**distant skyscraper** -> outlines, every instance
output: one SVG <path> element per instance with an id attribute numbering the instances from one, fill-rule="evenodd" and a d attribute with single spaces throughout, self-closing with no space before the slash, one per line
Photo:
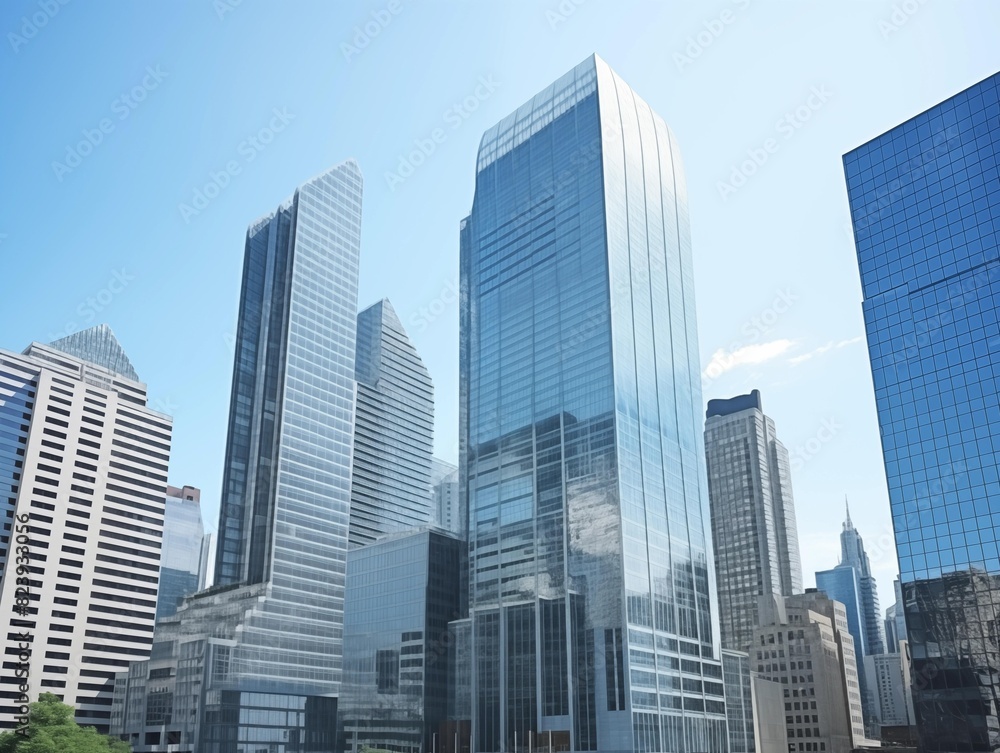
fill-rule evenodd
<path id="1" fill-rule="evenodd" d="M 755 630 L 751 650 L 751 664 L 762 677 L 781 683 L 784 689 L 785 717 L 789 750 L 820 751 L 831 753 L 846 753 L 871 742 L 865 737 L 860 689 L 853 639 L 848 630 L 846 613 L 843 606 L 815 589 L 807 589 L 805 593 L 789 597 L 761 596 L 760 624 Z"/>
<path id="2" fill-rule="evenodd" d="M 788 452 L 777 438 L 773 421 L 763 413 L 760 392 L 756 391 L 726 400 L 710 400 L 706 414 L 705 444 L 723 647 L 747 651 L 757 619 L 758 598 L 764 594 L 789 596 L 802 591 L 802 576 Z"/>
<path id="3" fill-rule="evenodd" d="M 357 352 L 355 370 L 357 382 L 357 401 L 351 489 L 350 545 L 359 546 L 372 542 L 380 535 L 431 523 L 435 518 L 430 483 L 434 413 L 433 387 L 429 374 L 388 300 L 384 299 L 360 312 L 357 318 Z"/>
<path id="4" fill-rule="evenodd" d="M 728 750 L 700 416 L 701 394 L 687 200 L 677 145 L 665 123 L 596 55 L 585 61 L 486 132 L 479 148 L 473 209 L 461 226 L 462 323 L 461 356 L 462 479 L 469 512 L 469 587 L 472 645 L 472 749 L 487 753 L 517 749 L 544 738 L 557 749 L 577 751 Z"/>
<path id="5" fill-rule="evenodd" d="M 115 673 L 138 657 L 149 656 L 160 567 L 164 506 L 172 430 L 171 419 L 147 408 L 146 390 L 110 329 L 104 325 L 67 336 L 49 345 L 33 343 L 20 356 L 0 349 L 0 509 L 6 514 L 0 539 L 0 630 L 5 684 L 0 691 L 0 728 L 15 728 L 23 705 L 36 700 L 41 692 L 54 692 L 76 708 L 76 721 L 107 732 Z M 26 683 L 27 692 L 22 694 L 18 682 Z"/>
<path id="6" fill-rule="evenodd" d="M 436 511 L 436 524 L 443 529 L 465 538 L 467 534 L 462 523 L 459 488 L 459 475 L 457 466 L 434 458 L 432 464 L 432 485 L 433 495 Z"/>
<path id="7" fill-rule="evenodd" d="M 923 751 L 993 751 L 1000 747 L 1000 678 L 994 634 L 1000 601 L 1000 389 L 1000 326 L 996 301 L 1000 299 L 1000 227 L 1000 180 L 996 158 L 1000 148 L 1000 74 L 995 74 L 844 155 L 844 164 L 864 299 L 863 308 L 901 577 L 914 680 L 914 703 Z"/>
<path id="8" fill-rule="evenodd" d="M 207 566 L 207 554 L 210 538 L 205 535 L 200 506 L 200 489 L 188 486 L 180 488 L 167 486 L 160 568 L 160 578 L 156 614 L 157 619 L 174 614 L 182 598 L 195 592 L 204 586 Z"/>
<path id="9" fill-rule="evenodd" d="M 864 654 L 879 654 L 885 651 L 882 615 L 878 597 L 876 580 L 872 574 L 869 559 L 864 547 L 863 540 L 851 520 L 848 506 L 841 536 L 841 567 L 852 567 L 858 572 L 861 594 L 862 625 L 864 632 Z"/>

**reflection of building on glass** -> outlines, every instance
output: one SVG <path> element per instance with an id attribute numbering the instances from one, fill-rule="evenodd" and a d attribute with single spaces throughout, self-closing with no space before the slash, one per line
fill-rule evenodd
<path id="1" fill-rule="evenodd" d="M 763 413 L 760 391 L 727 399 L 713 399 L 708 402 L 705 426 L 705 444 L 718 594 L 722 646 L 740 651 L 747 650 L 757 619 L 758 597 L 772 594 L 789 596 L 802 591 L 802 576 L 788 451 L 777 438 L 773 420 Z"/>
<path id="2" fill-rule="evenodd" d="M 130 740 L 136 753 L 157 750 L 176 741 L 201 753 L 225 753 L 239 747 L 278 753 L 296 753 L 304 748 L 331 750 L 335 744 L 337 698 L 341 677 L 344 583 L 350 513 L 355 406 L 355 351 L 362 181 L 357 164 L 350 160 L 306 182 L 274 212 L 252 223 L 247 230 L 216 556 L 215 586 L 191 597 L 158 627 L 153 658 L 117 677 L 113 730 Z M 158 709 L 173 692 L 173 711 L 150 714 L 147 697 L 154 692 Z"/>
<path id="3" fill-rule="evenodd" d="M 457 538 L 435 529 L 423 529 L 386 535 L 348 554 L 344 638 L 344 674 L 339 707 L 339 726 L 342 743 L 350 753 L 357 753 L 364 747 L 410 753 L 443 749 L 445 737 L 452 728 L 447 722 L 448 706 L 449 648 L 454 641 L 447 624 L 459 614 L 458 584 L 462 542 Z"/>
<path id="4" fill-rule="evenodd" d="M 205 587 L 211 536 L 204 533 L 200 504 L 200 490 L 190 486 L 179 488 L 167 485 L 163 536 L 161 550 L 159 589 L 156 614 L 157 620 L 175 613 L 183 598 Z"/>
<path id="5" fill-rule="evenodd" d="M 846 611 L 843 604 L 832 600 L 816 589 L 808 589 L 803 593 L 789 597 L 773 596 L 760 598 L 759 625 L 754 631 L 750 654 L 751 664 L 762 677 L 782 683 L 788 744 L 803 745 L 802 751 L 825 751 L 829 753 L 849 753 L 858 746 L 879 744 L 865 736 L 859 679 L 853 639 L 849 631 Z"/>
<path id="6" fill-rule="evenodd" d="M 1000 556 L 1000 399 L 997 380 L 1000 373 L 1000 259 L 997 222 L 1000 198 L 996 156 L 1000 148 L 1000 74 L 995 74 L 852 150 L 843 159 L 863 294 L 863 309 L 896 542 L 913 678 L 913 700 L 922 748 L 927 753 L 1000 749 L 1000 679 L 996 675 Z"/>
<path id="7" fill-rule="evenodd" d="M 107 733 L 115 672 L 137 657 L 147 656 L 151 648 L 172 427 L 170 418 L 147 408 L 147 391 L 109 327 L 101 325 L 44 345 L 34 342 L 21 354 L 0 350 L 0 510 L 4 527 L 0 534 L 0 648 L 4 655 L 4 685 L 0 695 L 0 729 L 18 727 L 20 682 L 26 683 L 26 696 L 34 701 L 41 692 L 53 692 L 76 709 L 76 721 Z M 31 636 L 26 678 L 16 678 L 24 634 Z M 25 555 L 26 546 L 31 572 L 27 603 L 17 570 Z M 27 529 L 17 525 L 30 515 Z"/>
<path id="8" fill-rule="evenodd" d="M 899 652 L 865 656 L 865 680 L 868 684 L 869 692 L 876 702 L 874 710 L 881 737 L 885 740 L 903 735 L 907 738 L 913 738 L 916 732 L 914 711 L 912 701 L 910 663 L 907 646 L 907 642 L 903 640 L 898 644 Z"/>
<path id="9" fill-rule="evenodd" d="M 432 459 L 431 482 L 436 513 L 436 526 L 464 538 L 466 534 L 462 522 L 460 507 L 459 482 L 458 467 L 452 464 L 436 458 Z"/>
<path id="10" fill-rule="evenodd" d="M 471 638 L 471 704 L 453 703 L 450 716 L 462 751 L 671 750 L 726 751 L 728 743 L 711 548 L 701 418 L 701 390 L 686 193 L 677 145 L 665 123 L 601 59 L 592 56 L 486 132 L 479 147 L 473 208 L 460 227 L 462 297 L 460 363 L 460 495 L 468 512 L 469 619 L 453 624 L 457 635 Z"/>

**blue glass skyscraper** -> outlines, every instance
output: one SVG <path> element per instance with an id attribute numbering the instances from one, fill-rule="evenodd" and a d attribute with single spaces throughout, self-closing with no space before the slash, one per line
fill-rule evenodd
<path id="1" fill-rule="evenodd" d="M 480 144 L 473 209 L 461 226 L 462 325 L 461 376 L 462 457 L 460 487 L 469 513 L 469 607 L 472 635 L 472 748 L 485 753 L 540 746 L 576 751 L 726 751 L 726 720 L 711 548 L 701 412 L 702 405 L 687 202 L 678 148 L 666 124 L 601 60 L 594 55 L 486 132 Z"/>
<path id="2" fill-rule="evenodd" d="M 1000 457 L 1000 326 L 997 303 L 1000 299 L 1000 172 L 1000 77 L 999 73 L 920 114 L 843 156 L 864 299 L 863 307 L 895 533 L 912 667 L 914 699 L 922 751 L 990 751 L 1000 749 L 1000 648 L 996 626 L 1000 612 Z"/>

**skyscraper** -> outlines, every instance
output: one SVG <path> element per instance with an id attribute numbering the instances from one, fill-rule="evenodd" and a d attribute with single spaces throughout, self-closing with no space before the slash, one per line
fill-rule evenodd
<path id="1" fill-rule="evenodd" d="M 362 179 L 357 165 L 352 159 L 303 184 L 273 213 L 252 223 L 247 233 L 217 549 L 216 587 L 265 585 L 263 598 L 252 597 L 234 643 L 217 656 L 207 688 L 226 692 L 208 695 L 201 751 L 212 753 L 239 727 L 239 735 L 252 740 L 260 715 L 241 715 L 239 709 L 267 705 L 260 693 L 282 694 L 306 699 L 308 712 L 334 717 L 341 672 L 344 583 L 350 509 L 352 452 L 354 438 L 355 352 Z"/>
<path id="2" fill-rule="evenodd" d="M 592 56 L 486 132 L 479 148 L 473 209 L 461 225 L 461 493 L 468 506 L 473 748 L 485 753 L 507 750 L 538 739 L 570 751 L 675 750 L 726 751 L 726 725 L 700 415 L 701 393 L 687 201 L 678 149 L 666 124 L 600 58 Z"/>
<path id="3" fill-rule="evenodd" d="M 207 567 L 207 557 L 210 538 L 204 532 L 200 503 L 200 490 L 190 486 L 179 488 L 167 485 L 166 497 L 156 616 L 157 620 L 175 613 L 182 598 L 204 587 Z"/>
<path id="4" fill-rule="evenodd" d="M 1000 291 L 997 218 L 1000 214 L 1000 180 L 996 156 L 1000 147 L 1000 74 L 996 74 L 847 153 L 843 158 L 863 293 L 863 308 L 899 564 L 914 683 L 914 704 L 923 751 L 994 751 L 1000 744 L 998 650 L 995 628 L 1000 602 L 1000 527 L 996 524 L 1000 513 L 1000 398 L 997 381 L 1000 370 L 1000 329 L 996 301 Z"/>
<path id="5" fill-rule="evenodd" d="M 841 543 L 841 558 L 840 567 L 852 567 L 857 571 L 860 585 L 862 627 L 864 631 L 864 654 L 879 654 L 885 652 L 885 645 L 882 615 L 878 597 L 876 580 L 872 574 L 869 558 L 865 550 L 863 540 L 851 521 L 849 508 L 845 500 L 846 516 L 840 537 Z"/>
<path id="6" fill-rule="evenodd" d="M 788 452 L 776 436 L 774 421 L 763 413 L 760 392 L 754 389 L 750 394 L 708 401 L 705 428 L 705 446 L 723 648 L 747 651 L 757 619 L 758 598 L 764 594 L 789 596 L 802 591 L 802 576 Z"/>
<path id="7" fill-rule="evenodd" d="M 152 643 L 172 428 L 171 419 L 148 408 L 146 390 L 111 330 L 104 324 L 44 345 L 34 342 L 20 355 L 0 350 L 0 510 L 6 513 L 0 538 L 0 630 L 5 684 L 0 687 L 0 728 L 12 728 L 24 723 L 19 719 L 41 692 L 54 692 L 76 708 L 76 721 L 108 731 L 115 673 L 137 658 L 148 656 Z"/>
<path id="8" fill-rule="evenodd" d="M 357 382 L 357 401 L 351 486 L 350 545 L 359 546 L 372 542 L 380 535 L 432 523 L 435 517 L 430 482 L 433 441 L 434 404 L 432 381 L 424 365 L 388 300 L 384 299 L 364 310 L 357 316 L 357 353 L 355 371 Z"/>

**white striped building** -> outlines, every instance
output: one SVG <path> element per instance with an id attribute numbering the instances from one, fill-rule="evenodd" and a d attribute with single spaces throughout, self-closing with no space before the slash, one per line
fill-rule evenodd
<path id="1" fill-rule="evenodd" d="M 76 708 L 76 721 L 108 731 L 115 673 L 127 669 L 129 662 L 148 657 L 152 645 L 172 420 L 148 408 L 146 390 L 108 326 L 103 325 L 68 336 L 49 345 L 32 343 L 22 355 L 0 350 L 0 637 L 3 642 L 3 670 L 0 676 L 0 728 L 18 727 L 22 704 L 48 690 Z M 29 521 L 30 535 L 18 539 L 17 522 Z M 22 590 L 26 578 L 30 594 L 26 601 Z"/>

